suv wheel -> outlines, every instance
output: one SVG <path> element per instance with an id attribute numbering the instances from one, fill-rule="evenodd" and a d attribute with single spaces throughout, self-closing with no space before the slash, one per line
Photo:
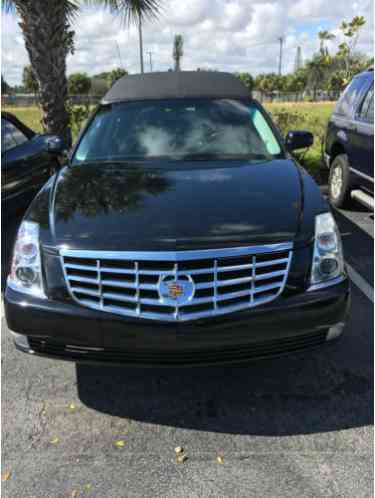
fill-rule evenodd
<path id="1" fill-rule="evenodd" d="M 330 168 L 329 185 L 329 200 L 332 205 L 339 208 L 349 204 L 350 198 L 350 172 L 348 159 L 346 154 L 339 154 L 334 160 Z"/>

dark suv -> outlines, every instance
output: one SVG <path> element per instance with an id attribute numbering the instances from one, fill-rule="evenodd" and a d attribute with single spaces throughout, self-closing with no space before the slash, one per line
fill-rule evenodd
<path id="1" fill-rule="evenodd" d="M 82 133 L 67 164 L 46 184 L 27 212 L 17 238 L 5 296 L 6 317 L 18 348 L 25 352 L 80 361 L 133 364 L 184 365 L 236 361 L 280 355 L 322 345 L 342 335 L 349 307 L 349 288 L 338 229 L 329 208 L 312 178 L 298 165 L 289 152 L 312 144 L 312 134 L 302 131 L 290 132 L 284 141 L 266 112 L 249 94 L 245 86 L 231 74 L 211 72 L 178 72 L 128 76 L 120 79 L 108 93 Z"/>
<path id="2" fill-rule="evenodd" d="M 374 206 L 373 194 L 374 190 L 374 84 L 373 70 L 368 70 L 356 76 L 344 92 L 338 102 L 330 120 L 328 126 L 325 145 L 325 161 L 330 170 L 329 181 L 329 197 L 332 204 L 337 207 L 343 207 L 352 197 L 372 210 Z"/>

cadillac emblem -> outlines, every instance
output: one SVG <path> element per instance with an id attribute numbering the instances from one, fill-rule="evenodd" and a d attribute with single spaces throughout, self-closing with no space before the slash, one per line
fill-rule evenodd
<path id="1" fill-rule="evenodd" d="M 171 299 L 176 299 L 184 294 L 184 286 L 179 283 L 175 281 L 175 282 L 168 283 L 167 285 L 169 292 L 169 297 L 173 298 Z"/>
<path id="2" fill-rule="evenodd" d="M 195 290 L 194 283 L 190 275 L 183 275 L 177 277 L 173 275 L 164 275 L 160 277 L 158 287 L 160 299 L 164 304 L 174 306 L 181 306 L 192 300 Z"/>

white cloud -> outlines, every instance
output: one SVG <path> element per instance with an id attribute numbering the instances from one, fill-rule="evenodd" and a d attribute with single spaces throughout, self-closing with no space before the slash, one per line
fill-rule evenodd
<path id="1" fill-rule="evenodd" d="M 192 0 L 185 2 L 179 0 L 165 0 L 162 18 L 157 23 L 144 25 L 144 44 L 146 69 L 148 69 L 148 51 L 152 51 L 154 70 L 166 70 L 173 66 L 172 47 L 174 34 L 181 33 L 184 37 L 184 56 L 182 64 L 183 69 L 209 68 L 233 71 L 248 71 L 254 74 L 277 70 L 279 49 L 278 37 L 285 36 L 283 72 L 292 70 L 298 44 L 302 47 L 303 56 L 306 60 L 318 47 L 317 32 L 321 29 L 335 30 L 343 19 L 349 19 L 356 15 L 365 15 L 367 23 L 359 39 L 358 49 L 369 54 L 373 53 L 373 0 L 357 0 L 346 2 L 335 2 L 324 0 Z M 131 72 L 139 72 L 138 34 L 135 26 L 125 30 L 118 18 L 103 10 L 84 8 L 73 27 L 76 32 L 76 52 L 68 58 L 68 72 L 84 71 L 90 74 L 109 70 L 120 65 L 117 43 L 120 49 L 123 64 Z M 11 84 L 20 83 L 23 68 L 29 61 L 23 42 L 22 34 L 14 16 L 3 14 L 2 19 L 2 73 Z M 338 37 L 332 48 L 340 41 Z"/>

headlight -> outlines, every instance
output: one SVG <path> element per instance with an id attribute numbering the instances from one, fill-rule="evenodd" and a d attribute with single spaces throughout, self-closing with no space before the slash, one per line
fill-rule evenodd
<path id="1" fill-rule="evenodd" d="M 11 270 L 8 280 L 8 286 L 17 291 L 40 297 L 45 297 L 42 280 L 40 251 L 39 242 L 39 225 L 33 222 L 25 221 L 21 223 L 14 248 Z"/>
<path id="2" fill-rule="evenodd" d="M 340 234 L 335 221 L 331 213 L 326 213 L 316 216 L 315 225 L 315 238 L 311 276 L 311 285 L 328 283 L 332 280 L 344 275 L 344 263 L 341 239 Z"/>

